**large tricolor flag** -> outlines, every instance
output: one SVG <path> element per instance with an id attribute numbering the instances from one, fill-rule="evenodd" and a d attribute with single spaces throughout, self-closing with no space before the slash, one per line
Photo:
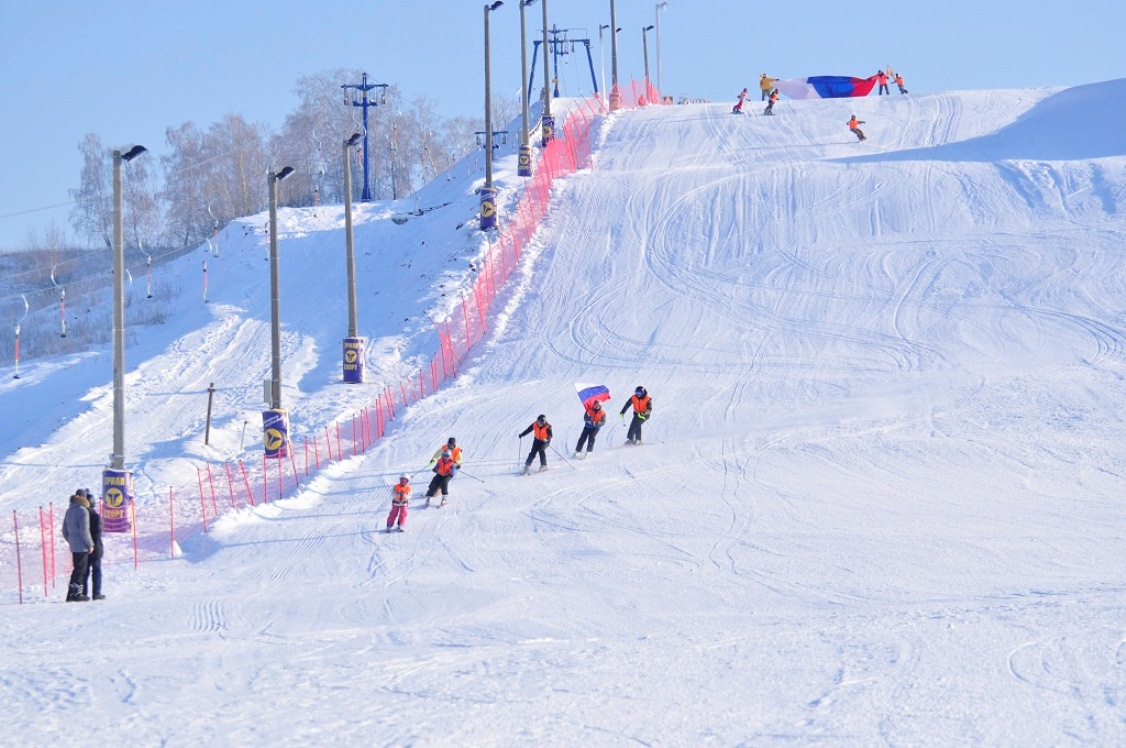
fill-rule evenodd
<path id="1" fill-rule="evenodd" d="M 876 75 L 865 79 L 845 76 L 814 76 L 814 77 L 778 80 L 773 84 L 781 94 L 793 99 L 841 98 L 867 96 L 877 81 Z"/>
<path id="2" fill-rule="evenodd" d="M 610 390 L 604 385 L 593 385 L 589 384 L 575 383 L 575 387 L 579 397 L 583 404 L 585 409 L 589 410 L 595 402 L 607 401 L 611 399 Z"/>

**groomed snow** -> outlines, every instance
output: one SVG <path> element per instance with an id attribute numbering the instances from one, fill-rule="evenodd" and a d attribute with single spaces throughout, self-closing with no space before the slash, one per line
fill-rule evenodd
<path id="1" fill-rule="evenodd" d="M 557 183 L 546 223 L 497 307 L 491 334 L 454 385 L 408 409 L 370 452 L 324 470 L 293 499 L 230 513 L 183 544 L 179 558 L 132 565 L 130 540 L 111 538 L 104 602 L 64 605 L 62 581 L 48 599 L 3 581 L 0 674 L 5 743 L 42 746 L 87 739 L 130 745 L 357 745 L 416 746 L 1113 745 L 1126 743 L 1126 431 L 1120 411 L 1126 370 L 1126 274 L 1123 269 L 1126 148 L 1121 127 L 1126 91 L 1126 79 L 1068 90 L 985 91 L 778 104 L 775 117 L 729 115 L 730 103 L 658 107 L 609 115 L 596 125 L 595 168 Z M 282 211 L 284 397 L 296 435 L 353 412 L 437 349 L 432 326 L 469 282 L 483 242 L 472 226 L 481 174 L 462 165 L 408 202 L 362 206 L 357 231 L 361 332 L 368 337 L 368 385 L 340 385 L 340 340 L 346 333 L 341 207 Z M 258 455 L 262 380 L 269 375 L 269 285 L 260 215 L 228 228 L 210 270 L 209 305 L 196 292 L 203 249 L 173 266 L 183 290 L 167 325 L 130 331 L 126 452 L 141 502 L 165 502 L 168 484 L 193 484 L 199 463 Z M 96 482 L 112 445 L 112 354 L 35 361 L 0 382 L 0 510 L 26 512 Z M 431 452 L 453 434 L 467 452 L 448 507 L 420 509 Z M 570 458 L 583 421 L 574 381 L 609 385 L 611 418 L 589 460 Z M 556 428 L 547 474 L 516 476 L 529 442 L 516 436 L 541 412 Z M 656 408 L 642 447 L 626 447 L 618 412 L 635 385 L 647 386 Z M 415 471 L 416 502 L 403 535 L 381 534 L 395 476 Z M 519 187 L 513 155 L 496 165 L 506 200 Z M 211 446 L 202 444 L 207 387 L 217 383 Z M 397 226 L 391 214 L 452 202 Z M 858 144 L 844 124 L 855 112 L 870 139 Z"/>

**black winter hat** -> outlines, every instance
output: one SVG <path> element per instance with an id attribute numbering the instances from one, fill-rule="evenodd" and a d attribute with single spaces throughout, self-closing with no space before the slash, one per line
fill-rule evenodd
<path id="1" fill-rule="evenodd" d="M 88 496 L 87 490 L 82 488 L 80 488 L 75 491 L 75 495 L 77 496 L 86 497 Z"/>

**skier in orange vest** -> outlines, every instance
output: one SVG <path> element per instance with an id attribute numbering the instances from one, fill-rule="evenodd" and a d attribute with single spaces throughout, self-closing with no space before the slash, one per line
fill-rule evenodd
<path id="1" fill-rule="evenodd" d="M 886 71 L 880 70 L 876 75 L 879 86 L 878 91 L 878 95 L 889 94 L 888 81 L 889 77 Z"/>
<path id="2" fill-rule="evenodd" d="M 432 470 L 435 474 L 431 481 L 426 494 L 426 507 L 430 507 L 430 500 L 441 490 L 442 498 L 439 507 L 446 505 L 449 492 L 449 483 L 459 468 L 452 458 L 450 450 L 446 449 L 437 461 Z"/>
<path id="3" fill-rule="evenodd" d="M 909 94 L 905 86 L 904 80 L 901 74 L 896 73 L 895 78 L 895 82 L 899 89 L 900 93 L 904 95 Z"/>
<path id="4" fill-rule="evenodd" d="M 850 116 L 848 124 L 850 131 L 857 135 L 859 141 L 866 140 L 866 136 L 859 127 L 860 124 L 864 124 L 866 122 L 858 120 L 854 114 Z"/>
<path id="5" fill-rule="evenodd" d="M 386 532 L 390 533 L 396 525 L 399 532 L 404 531 L 404 527 L 407 517 L 409 504 L 412 488 L 409 483 L 409 475 L 400 475 L 399 482 L 393 488 L 392 507 L 387 519 Z"/>
<path id="6" fill-rule="evenodd" d="M 644 387 L 638 386 L 635 392 L 622 408 L 620 414 L 624 420 L 624 415 L 629 408 L 633 406 L 633 416 L 627 434 L 627 444 L 640 445 L 642 441 L 642 424 L 651 416 L 653 407 L 652 400 Z"/>
<path id="7" fill-rule="evenodd" d="M 553 435 L 551 424 L 547 422 L 545 415 L 540 414 L 531 425 L 518 435 L 520 439 L 533 432 L 533 440 L 531 449 L 526 460 L 522 474 L 528 474 L 531 469 L 531 465 L 534 459 L 538 455 L 540 463 L 539 472 L 547 470 L 546 450 Z"/>
<path id="8" fill-rule="evenodd" d="M 779 91 L 775 88 L 770 95 L 768 104 L 765 109 L 764 114 L 773 116 L 773 108 L 779 96 Z"/>

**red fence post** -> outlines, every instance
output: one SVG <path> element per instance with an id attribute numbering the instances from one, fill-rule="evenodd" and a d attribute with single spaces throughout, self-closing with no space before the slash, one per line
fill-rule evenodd
<path id="1" fill-rule="evenodd" d="M 44 589 L 44 595 L 46 598 L 49 594 L 48 563 L 48 555 L 47 551 L 48 543 L 43 506 L 39 506 L 39 513 L 41 536 L 41 544 L 43 571 Z"/>

